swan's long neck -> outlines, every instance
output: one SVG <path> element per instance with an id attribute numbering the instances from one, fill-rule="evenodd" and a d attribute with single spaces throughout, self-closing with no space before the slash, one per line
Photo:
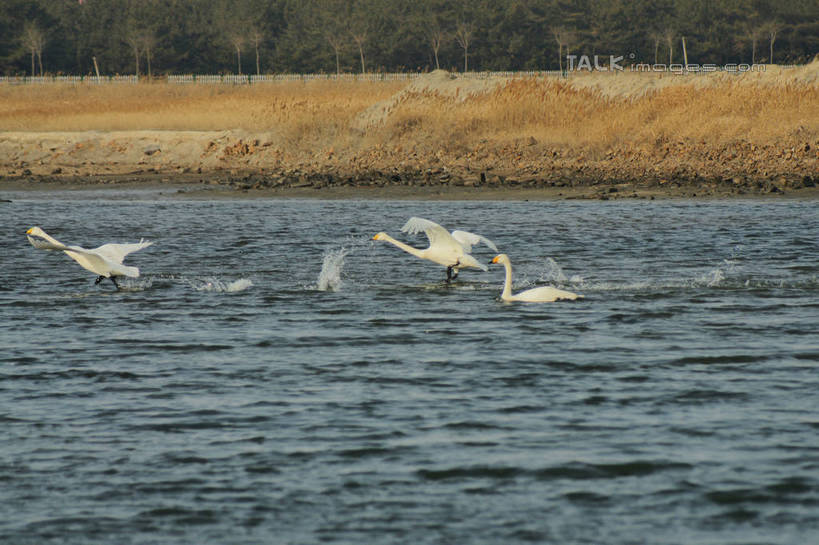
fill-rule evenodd
<path id="1" fill-rule="evenodd" d="M 512 269 L 511 264 L 508 260 L 504 262 L 505 272 L 505 280 L 503 290 L 501 297 L 504 299 L 511 297 L 512 275 Z"/>
<path id="2" fill-rule="evenodd" d="M 42 238 L 46 239 L 49 242 L 55 245 L 60 246 L 65 246 L 65 245 L 53 237 L 49 235 L 43 231 L 41 231 L 42 233 Z"/>
<path id="3" fill-rule="evenodd" d="M 41 230 L 40 230 L 30 235 L 27 233 L 32 244 L 40 249 L 49 250 L 56 250 L 67 251 L 67 247 L 62 243 L 53 237 Z M 33 236 L 40 240 L 35 242 L 31 237 Z"/>
<path id="4" fill-rule="evenodd" d="M 383 240 L 392 244 L 408 253 L 409 253 L 423 259 L 425 258 L 424 250 L 421 250 L 408 245 L 395 239 L 388 235 L 384 235 L 382 238 Z"/>

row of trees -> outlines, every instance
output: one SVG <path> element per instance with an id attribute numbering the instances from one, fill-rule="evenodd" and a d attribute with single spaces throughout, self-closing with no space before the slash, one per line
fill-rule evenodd
<path id="1" fill-rule="evenodd" d="M 721 64 L 731 62 L 806 62 L 819 52 L 819 3 L 815 0 L 489 0 L 456 1 L 436 0 L 3 0 L 0 4 L 0 74 L 91 73 L 95 58 L 102 73 L 231 73 L 391 71 L 435 69 L 494 70 L 563 69 L 566 54 L 623 56 L 627 62 L 679 62 L 680 39 L 685 36 L 688 62 Z"/>

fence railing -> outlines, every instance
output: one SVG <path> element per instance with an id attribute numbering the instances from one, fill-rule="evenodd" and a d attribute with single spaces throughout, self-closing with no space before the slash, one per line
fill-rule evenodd
<path id="1" fill-rule="evenodd" d="M 35 85 L 58 84 L 91 85 L 118 84 L 135 84 L 148 81 L 155 82 L 165 82 L 169 84 L 216 84 L 245 85 L 286 82 L 331 81 L 354 82 L 409 81 L 422 77 L 428 73 L 406 72 L 407 73 L 321 74 L 278 74 L 256 75 L 169 75 L 159 78 L 139 78 L 134 75 L 120 76 L 41 76 L 37 77 L 21 76 L 0 76 L 0 85 Z M 513 78 L 559 77 L 567 75 L 559 70 L 544 70 L 542 71 L 502 71 L 453 73 L 455 77 L 465 79 L 485 79 L 498 77 Z M 780 68 L 794 68 L 794 65 L 779 65 Z M 613 74 L 621 73 L 616 70 Z M 691 72 L 695 74 L 704 72 Z"/>
<path id="2" fill-rule="evenodd" d="M 348 73 L 344 74 L 285 74 L 251 75 L 167 75 L 167 82 L 174 84 L 192 84 L 196 83 L 211 84 L 253 84 L 304 81 L 332 81 L 355 82 L 398 81 L 411 81 L 424 75 L 427 73 L 375 73 L 353 74 Z M 557 76 L 561 75 L 560 71 L 530 71 L 526 72 L 470 72 L 456 74 L 458 78 L 476 79 L 496 77 L 518 77 L 522 78 L 544 76 Z"/>
<path id="3" fill-rule="evenodd" d="M 162 78 L 145 79 L 134 76 L 40 76 L 36 77 L 20 76 L 0 76 L 0 84 L 19 85 L 70 84 L 78 85 L 136 84 L 142 81 L 164 82 L 171 84 L 216 84 L 245 85 L 287 82 L 332 81 L 352 82 L 411 81 L 426 75 L 426 73 L 411 73 L 320 74 L 278 74 L 256 75 L 168 75 Z M 560 76 L 561 71 L 522 71 L 518 72 L 471 72 L 454 74 L 457 78 L 472 79 L 484 79 L 496 77 L 521 78 Z"/>
<path id="4" fill-rule="evenodd" d="M 32 84 L 36 85 L 41 84 L 52 84 L 56 83 L 65 84 L 136 84 L 139 80 L 136 76 L 130 75 L 128 76 L 39 76 L 34 77 L 24 76 L 0 76 L 0 84 Z"/>

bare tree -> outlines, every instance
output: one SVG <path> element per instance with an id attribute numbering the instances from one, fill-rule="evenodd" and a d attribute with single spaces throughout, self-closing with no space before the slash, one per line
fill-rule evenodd
<path id="1" fill-rule="evenodd" d="M 761 34 L 760 29 L 757 23 L 752 22 L 745 25 L 744 32 L 740 37 L 738 41 L 741 43 L 747 43 L 751 45 L 751 64 L 756 64 L 756 57 L 757 45 Z"/>
<path id="2" fill-rule="evenodd" d="M 33 22 L 28 22 L 24 24 L 22 39 L 23 44 L 30 53 L 31 57 L 31 75 L 35 77 L 35 57 L 39 63 L 39 71 L 41 76 L 43 75 L 42 54 L 46 42 L 45 33 Z"/>
<path id="3" fill-rule="evenodd" d="M 552 29 L 553 35 L 559 47 L 558 53 L 559 61 L 559 65 L 561 73 L 563 72 L 562 58 L 562 53 L 563 49 L 567 44 L 567 33 L 565 29 L 561 27 L 556 27 Z"/>
<path id="4" fill-rule="evenodd" d="M 665 41 L 668 48 L 668 52 L 669 58 L 668 65 L 673 64 L 673 45 L 676 34 L 676 32 L 673 28 L 669 27 L 663 31 L 662 36 Z"/>
<path id="5" fill-rule="evenodd" d="M 567 57 L 570 55 L 571 45 L 577 41 L 576 34 L 573 30 L 566 30 L 564 33 L 564 37 Z"/>
<path id="6" fill-rule="evenodd" d="M 575 39 L 575 35 L 573 31 L 561 27 L 557 27 L 551 30 L 559 48 L 559 61 L 561 73 L 563 69 L 561 51 L 565 48 L 567 58 L 570 54 L 570 47 Z"/>
<path id="7" fill-rule="evenodd" d="M 363 75 L 366 71 L 365 68 L 364 45 L 367 39 L 367 30 L 366 26 L 362 26 L 351 31 L 351 36 L 354 42 L 358 48 L 360 56 L 361 68 L 361 72 Z"/>
<path id="8" fill-rule="evenodd" d="M 156 34 L 151 30 L 146 29 L 138 30 L 133 28 L 129 28 L 124 41 L 131 49 L 134 56 L 135 64 L 135 74 L 139 79 L 140 73 L 140 60 L 143 54 L 147 62 L 147 74 L 150 79 L 152 76 L 152 67 L 151 63 L 153 56 L 153 51 L 157 42 Z"/>
<path id="9" fill-rule="evenodd" d="M 747 32 L 747 40 L 751 43 L 752 47 L 752 63 L 750 64 L 755 64 L 756 58 L 756 51 L 759 35 L 757 29 L 753 28 L 749 28 Z"/>
<path id="10" fill-rule="evenodd" d="M 352 6 L 349 0 L 321 0 L 321 2 L 315 2 L 316 10 L 312 14 L 310 18 L 315 26 L 315 31 L 321 35 L 331 47 L 335 57 L 336 73 L 339 77 L 341 73 L 340 57 L 349 45 L 348 41 L 351 27 L 351 12 Z"/>
<path id="11" fill-rule="evenodd" d="M 241 56 L 241 52 L 246 40 L 245 36 L 237 29 L 230 33 L 229 37 L 229 41 L 232 47 L 236 52 L 238 74 L 242 76 Z"/>
<path id="12" fill-rule="evenodd" d="M 147 74 L 149 79 L 152 78 L 152 63 L 153 51 L 157 42 L 156 34 L 150 30 L 145 30 L 140 35 L 140 42 L 143 53 L 144 53 L 147 65 Z"/>
<path id="13" fill-rule="evenodd" d="M 764 32 L 767 36 L 769 40 L 770 49 L 769 64 L 773 64 L 773 53 L 774 45 L 777 35 L 781 28 L 779 24 L 775 21 L 771 21 L 771 22 L 764 26 Z"/>
<path id="14" fill-rule="evenodd" d="M 336 65 L 336 69 L 337 75 L 340 75 L 340 53 L 344 46 L 344 41 L 339 33 L 329 30 L 324 32 L 325 39 L 334 50 Z"/>
<path id="15" fill-rule="evenodd" d="M 439 51 L 443 42 L 446 40 L 446 32 L 438 24 L 434 24 L 425 28 L 425 35 L 434 55 L 436 70 L 440 69 L 439 58 Z"/>
<path id="16" fill-rule="evenodd" d="M 249 38 L 250 41 L 253 45 L 255 50 L 256 68 L 256 76 L 260 75 L 260 59 L 259 48 L 264 38 L 264 34 L 262 32 L 259 28 L 254 26 L 250 29 Z"/>
<path id="17" fill-rule="evenodd" d="M 654 65 L 658 64 L 658 55 L 660 43 L 663 41 L 663 34 L 656 30 L 650 32 L 649 37 L 653 42 L 654 46 Z"/>
<path id="18" fill-rule="evenodd" d="M 140 72 L 141 41 L 140 36 L 135 30 L 128 30 L 125 41 L 131 49 L 135 59 L 135 74 L 137 78 L 139 78 Z"/>
<path id="19" fill-rule="evenodd" d="M 474 28 L 471 23 L 459 22 L 456 24 L 455 39 L 464 51 L 464 72 L 468 72 L 468 51 L 474 32 Z"/>

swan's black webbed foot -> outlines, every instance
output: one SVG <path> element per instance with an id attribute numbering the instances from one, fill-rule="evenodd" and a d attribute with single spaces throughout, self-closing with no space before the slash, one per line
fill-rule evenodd
<path id="1" fill-rule="evenodd" d="M 95 285 L 97 285 L 101 283 L 105 278 L 105 277 L 101 275 L 102 276 L 98 276 L 98 277 L 95 281 Z"/>
<path id="2" fill-rule="evenodd" d="M 453 268 L 460 266 L 460 262 L 459 260 L 453 265 L 447 267 L 447 274 L 446 283 L 449 284 L 453 280 L 454 280 L 458 277 L 459 271 Z M 454 269 L 454 274 L 452 273 Z"/>
<path id="3" fill-rule="evenodd" d="M 115 276 L 111 276 L 110 278 L 112 282 L 119 291 L 121 288 L 117 281 Z"/>

